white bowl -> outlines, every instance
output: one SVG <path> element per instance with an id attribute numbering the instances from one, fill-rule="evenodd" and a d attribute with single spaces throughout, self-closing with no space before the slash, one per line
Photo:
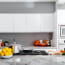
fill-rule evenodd
<path id="1" fill-rule="evenodd" d="M 10 58 L 14 55 L 11 55 L 7 56 L 1 56 L 1 58 L 7 59 L 5 58 Z"/>

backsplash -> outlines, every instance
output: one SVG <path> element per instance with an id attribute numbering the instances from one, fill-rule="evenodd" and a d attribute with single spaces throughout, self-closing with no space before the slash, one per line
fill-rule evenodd
<path id="1" fill-rule="evenodd" d="M 15 39 L 17 44 L 21 44 L 25 46 L 33 46 L 34 41 L 37 40 L 51 40 L 53 37 L 53 33 L 0 33 L 0 40 L 1 38 L 4 42 L 6 40 L 10 42 L 11 43 L 13 43 L 13 39 Z"/>

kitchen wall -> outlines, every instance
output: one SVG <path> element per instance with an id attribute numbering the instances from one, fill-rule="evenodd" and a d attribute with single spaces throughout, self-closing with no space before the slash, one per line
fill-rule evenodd
<path id="1" fill-rule="evenodd" d="M 58 27 L 56 28 L 57 32 L 56 30 L 57 34 L 56 32 L 57 36 L 56 35 L 57 38 L 57 49 L 60 50 L 65 48 L 65 44 L 63 42 L 65 38 L 65 37 L 61 37 L 60 34 L 60 25 L 65 25 L 64 18 L 65 13 L 64 12 L 65 8 L 65 4 L 58 4 L 57 7 L 57 13 L 56 11 L 57 15 L 56 13 L 57 19 L 56 18 L 57 24 L 56 26 Z M 61 13 L 61 11 L 62 11 L 62 12 Z"/>
<path id="2" fill-rule="evenodd" d="M 48 14 L 53 14 L 54 16 L 55 8 L 55 2 L 35 2 L 33 7 L 32 6 L 33 4 L 30 2 L 31 3 L 27 2 L 29 3 L 19 2 L 0 2 L 0 13 L 8 13 L 6 14 L 10 13 L 8 14 L 13 13 L 28 13 L 26 14 L 31 13 L 41 13 L 42 14 L 43 12 L 43 15 L 47 14 L 50 13 Z M 15 38 L 17 43 L 20 44 L 24 45 L 25 46 L 32 46 L 32 42 L 33 44 L 35 40 L 41 40 L 39 39 L 43 40 L 47 40 L 45 39 L 50 40 L 54 38 L 55 37 L 53 37 L 55 33 L 54 31 L 52 35 L 52 33 L 46 33 L 42 32 L 44 33 L 14 33 L 16 34 L 12 33 L 0 33 L 0 39 L 6 40 L 10 41 L 10 43 L 14 42 L 12 41 L 14 37 Z M 43 21 L 47 20 L 47 17 L 44 16 Z M 55 42 L 54 42 L 50 45 L 55 46 Z M 53 17 L 49 18 L 52 20 L 52 18 L 55 19 Z M 54 23 L 54 19 L 52 22 Z M 27 8 L 26 6 L 27 4 Z M 31 4 L 31 8 L 30 6 Z M 54 39 L 54 41 L 55 41 L 55 40 Z"/>
<path id="3" fill-rule="evenodd" d="M 55 2 L 34 2 L 33 4 L 30 2 L 0 2 L 0 13 L 51 13 L 55 12 Z"/>
<path id="4" fill-rule="evenodd" d="M 13 43 L 13 39 L 15 39 L 17 43 L 17 44 L 21 44 L 25 46 L 33 46 L 34 41 L 37 40 L 51 40 L 53 37 L 53 33 L 0 33 L 0 40 L 1 38 L 4 42 L 6 40 L 10 42 L 11 43 Z M 53 43 L 50 45 L 55 45 Z"/>

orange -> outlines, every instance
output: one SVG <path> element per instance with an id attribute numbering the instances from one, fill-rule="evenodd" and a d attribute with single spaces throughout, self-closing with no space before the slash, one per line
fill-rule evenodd
<path id="1" fill-rule="evenodd" d="M 34 43 L 35 46 L 39 46 L 40 43 Z"/>
<path id="2" fill-rule="evenodd" d="M 40 43 L 40 40 L 36 40 L 35 43 Z"/>
<path id="3" fill-rule="evenodd" d="M 41 46 L 46 46 L 46 44 L 44 43 L 42 44 L 39 45 Z"/>

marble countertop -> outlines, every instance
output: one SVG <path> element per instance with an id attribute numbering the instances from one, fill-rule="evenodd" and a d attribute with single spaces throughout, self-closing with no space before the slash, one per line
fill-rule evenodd
<path id="1" fill-rule="evenodd" d="M 47 55 L 48 56 L 44 55 L 21 55 L 17 56 L 13 56 L 12 58 L 8 59 L 0 59 L 0 65 L 65 65 L 65 56 L 59 56 Z"/>

